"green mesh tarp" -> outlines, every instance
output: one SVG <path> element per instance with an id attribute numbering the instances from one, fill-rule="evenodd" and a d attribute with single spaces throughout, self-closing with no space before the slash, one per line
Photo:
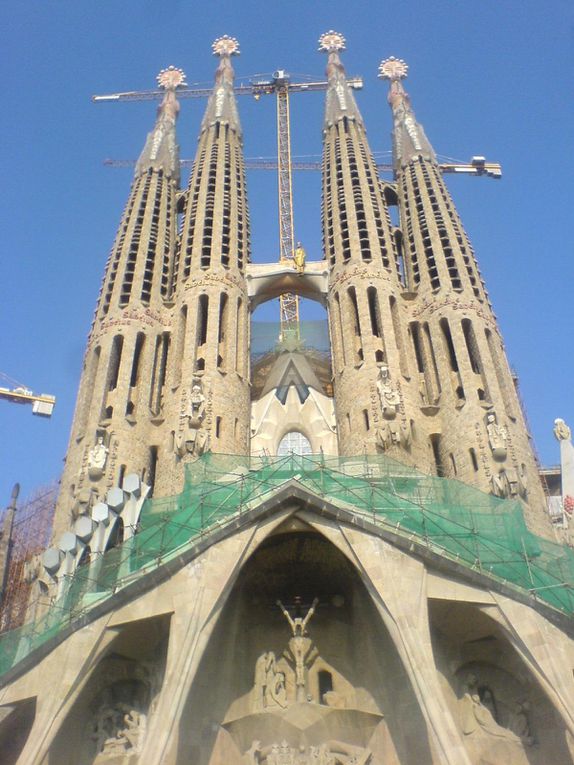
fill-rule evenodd
<path id="1" fill-rule="evenodd" d="M 526 528 L 520 501 L 499 499 L 456 481 L 425 475 L 383 456 L 339 458 L 319 456 L 250 457 L 209 454 L 187 466 L 184 489 L 178 496 L 145 501 L 136 536 L 77 569 L 66 584 L 65 593 L 40 620 L 0 636 L 0 674 L 6 672 L 26 655 L 85 614 L 96 604 L 186 550 L 204 535 L 256 507 L 288 481 L 295 480 L 316 495 L 382 528 L 414 541 L 440 555 L 521 590 L 563 613 L 574 614 L 574 550 L 536 536 Z"/>

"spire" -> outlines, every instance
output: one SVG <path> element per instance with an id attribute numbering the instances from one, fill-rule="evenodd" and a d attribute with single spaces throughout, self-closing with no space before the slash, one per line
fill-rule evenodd
<path id="1" fill-rule="evenodd" d="M 144 173 L 149 169 L 162 170 L 167 176 L 179 181 L 179 150 L 176 142 L 175 125 L 180 106 L 175 94 L 177 88 L 185 85 L 185 73 L 180 69 L 171 66 L 161 71 L 157 77 L 158 85 L 165 90 L 165 95 L 159 107 L 155 127 L 148 135 L 146 143 L 137 163 L 135 173 L 136 177 Z"/>
<path id="2" fill-rule="evenodd" d="M 393 112 L 394 123 L 393 138 L 394 157 L 395 169 L 404 166 L 415 156 L 420 156 L 436 162 L 435 153 L 423 130 L 422 126 L 417 122 L 409 97 L 403 86 L 401 81 L 407 77 L 408 65 L 402 60 L 391 57 L 381 62 L 379 69 L 379 77 L 390 81 L 388 100 Z"/>
<path id="3" fill-rule="evenodd" d="M 339 51 L 345 50 L 345 38 L 339 33 L 330 30 L 322 35 L 319 40 L 319 50 L 328 53 L 326 72 L 328 81 L 324 125 L 324 129 L 326 129 L 345 117 L 356 121 L 362 125 L 362 118 L 351 90 L 347 82 L 345 70 L 339 56 Z"/>
<path id="4" fill-rule="evenodd" d="M 201 132 L 205 131 L 208 127 L 216 123 L 226 123 L 241 136 L 241 128 L 234 93 L 234 72 L 231 62 L 231 56 L 239 54 L 239 42 L 234 38 L 225 35 L 214 41 L 212 47 L 214 55 L 219 57 L 220 61 L 215 73 L 215 82 L 213 91 L 209 99 L 201 127 Z"/>

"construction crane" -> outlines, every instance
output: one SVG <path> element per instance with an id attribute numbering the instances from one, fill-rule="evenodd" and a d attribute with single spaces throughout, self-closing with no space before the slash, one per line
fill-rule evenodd
<path id="1" fill-rule="evenodd" d="M 318 162 L 293 162 L 291 152 L 290 125 L 290 94 L 295 93 L 323 91 L 329 86 L 327 81 L 292 82 L 286 70 L 276 70 L 269 79 L 252 80 L 248 85 L 240 85 L 234 88 L 235 95 L 252 95 L 257 101 L 262 95 L 276 95 L 277 134 L 277 162 L 267 159 L 245 159 L 246 169 L 278 170 L 279 263 L 294 263 L 295 251 L 292 170 L 320 170 L 322 164 Z M 438 165 L 443 173 L 464 174 L 500 178 L 502 174 L 501 167 L 498 163 L 487 163 L 485 157 L 475 156 L 467 163 L 449 161 Z M 293 336 L 299 340 L 299 302 L 296 294 L 282 294 L 280 298 L 280 313 L 281 337 Z M 161 99 L 163 91 L 136 91 L 91 97 L 94 102 L 138 101 Z M 178 88 L 178 98 L 201 98 L 209 96 L 213 90 L 200 88 Z M 135 162 L 128 160 L 108 160 L 103 163 L 109 166 L 132 166 Z M 363 89 L 363 78 L 353 77 L 346 80 L 352 89 Z M 393 172 L 393 165 L 386 163 L 376 163 L 380 172 Z M 180 161 L 182 166 L 191 166 L 194 161 L 185 159 Z"/>
<path id="2" fill-rule="evenodd" d="M 56 401 L 55 396 L 48 394 L 34 394 L 32 390 L 12 379 L 3 373 L 0 373 L 0 378 L 11 385 L 11 387 L 0 387 L 0 398 L 18 404 L 32 404 L 32 413 L 38 416 L 51 417 Z"/>
<path id="3" fill-rule="evenodd" d="M 485 158 L 480 156 L 474 156 L 468 163 L 457 161 L 439 162 L 438 168 L 445 174 L 464 174 L 478 176 L 485 176 L 497 179 L 502 178 L 502 169 L 500 164 L 487 162 Z M 245 168 L 251 170 L 278 170 L 279 165 L 277 160 L 264 157 L 245 158 Z M 318 171 L 322 169 L 322 163 L 317 160 L 300 160 L 291 158 L 291 171 Z M 137 160 L 108 158 L 103 161 L 104 166 L 119 168 L 134 168 Z M 380 173 L 394 173 L 393 164 L 375 161 L 375 165 Z M 189 168 L 193 166 L 194 159 L 182 158 L 179 165 L 183 168 Z"/>
<path id="4" fill-rule="evenodd" d="M 264 169 L 276 169 L 278 173 L 279 247 L 279 263 L 294 264 L 295 248 L 292 179 L 292 169 L 290 131 L 290 93 L 313 92 L 327 90 L 328 81 L 314 81 L 292 82 L 289 74 L 284 70 L 276 70 L 270 78 L 253 80 L 247 85 L 240 85 L 234 88 L 235 95 L 252 95 L 257 101 L 262 95 L 276 95 L 277 135 L 277 163 L 268 163 Z M 299 339 L 299 305 L 298 296 L 293 294 L 282 294 L 280 298 L 280 313 L 281 339 L 290 336 Z M 138 101 L 160 99 L 163 95 L 163 91 L 135 91 L 91 97 L 94 102 Z M 178 98 L 196 98 L 207 97 L 212 93 L 212 89 L 195 88 L 180 88 L 178 92 Z M 346 80 L 352 89 L 360 89 L 364 86 L 362 78 L 355 77 Z M 118 164 L 113 160 L 107 160 L 105 164 L 112 165 Z M 253 167 L 253 163 L 247 163 L 247 167 Z"/>

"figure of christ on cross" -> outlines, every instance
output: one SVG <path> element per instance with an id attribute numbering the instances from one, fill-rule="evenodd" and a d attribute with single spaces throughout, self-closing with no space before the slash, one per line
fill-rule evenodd
<path id="1" fill-rule="evenodd" d="M 307 635 L 306 627 L 314 613 L 319 600 L 315 598 L 305 617 L 300 616 L 301 598 L 296 596 L 295 601 L 297 615 L 293 617 L 279 599 L 276 603 L 281 609 L 292 630 L 292 636 L 289 641 L 289 657 L 294 665 L 295 672 L 296 702 L 303 702 L 307 701 L 306 688 L 306 679 L 308 667 L 315 658 L 318 652 Z"/>

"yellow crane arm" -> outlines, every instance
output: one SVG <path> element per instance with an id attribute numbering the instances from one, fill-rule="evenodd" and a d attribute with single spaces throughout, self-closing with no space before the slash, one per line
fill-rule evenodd
<path id="1" fill-rule="evenodd" d="M 44 394 L 37 395 L 30 390 L 22 386 L 11 389 L 4 387 L 0 387 L 0 399 L 4 399 L 13 403 L 24 404 L 32 404 L 32 413 L 39 416 L 49 417 L 52 415 L 56 400 L 55 396 Z"/>

